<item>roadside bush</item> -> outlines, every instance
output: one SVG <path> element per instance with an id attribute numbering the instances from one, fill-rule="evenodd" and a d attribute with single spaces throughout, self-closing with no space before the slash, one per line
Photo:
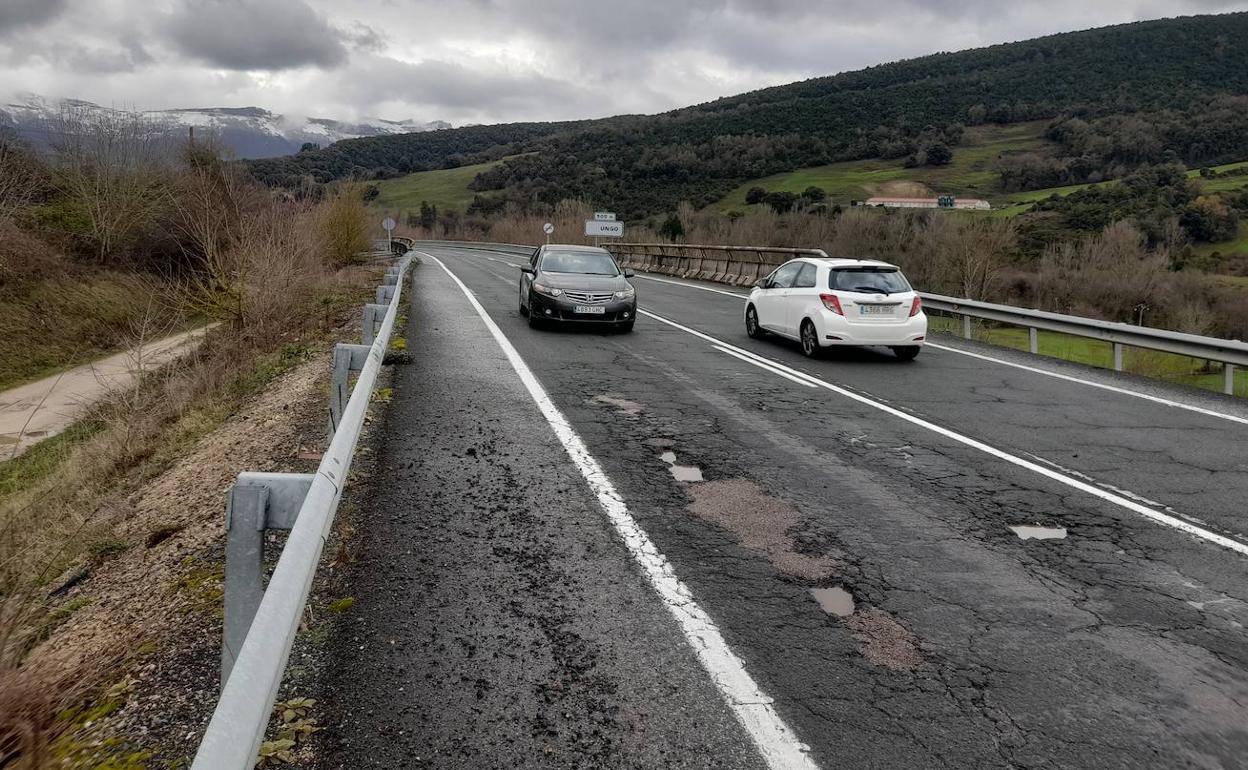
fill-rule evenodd
<path id="1" fill-rule="evenodd" d="M 343 185 L 325 200 L 319 215 L 318 232 L 324 252 L 331 264 L 339 266 L 350 264 L 370 248 L 369 227 L 369 213 L 363 202 L 358 185 Z"/>

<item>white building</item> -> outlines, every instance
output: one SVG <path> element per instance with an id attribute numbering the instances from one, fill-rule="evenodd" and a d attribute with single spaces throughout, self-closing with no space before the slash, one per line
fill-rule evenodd
<path id="1" fill-rule="evenodd" d="M 863 205 L 870 206 L 892 208 L 921 208 L 925 209 L 948 208 L 967 210 L 988 210 L 992 207 L 986 200 L 969 198 L 955 198 L 950 196 L 927 198 L 893 197 L 871 197 Z"/>

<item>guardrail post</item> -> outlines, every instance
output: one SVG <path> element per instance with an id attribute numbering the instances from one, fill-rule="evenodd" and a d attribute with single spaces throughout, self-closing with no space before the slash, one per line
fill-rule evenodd
<path id="1" fill-rule="evenodd" d="M 377 287 L 376 294 L 376 304 L 388 305 L 393 298 L 396 286 L 394 285 L 383 285 Z"/>
<path id="2" fill-rule="evenodd" d="M 1224 362 L 1224 386 L 1223 390 L 1226 395 L 1234 395 L 1235 375 L 1235 367 L 1233 364 Z"/>
<path id="3" fill-rule="evenodd" d="M 228 679 L 236 657 L 246 637 L 263 596 L 262 580 L 265 529 L 288 529 L 292 527 L 313 478 L 312 474 L 245 473 L 240 474 L 236 482 L 226 494 L 226 555 L 223 600 L 224 622 L 220 680 L 223 687 Z"/>
<path id="4" fill-rule="evenodd" d="M 1034 327 L 1029 327 L 1029 352 L 1033 354 L 1038 354 L 1038 329 Z"/>
<path id="5" fill-rule="evenodd" d="M 1113 367 L 1115 371 L 1123 371 L 1123 344 L 1115 342 L 1113 345 Z"/>
<path id="6" fill-rule="evenodd" d="M 341 419 L 342 412 L 350 396 L 349 379 L 351 373 L 361 371 L 372 345 L 356 345 L 337 343 L 334 349 L 331 365 L 331 377 L 329 399 L 329 412 L 328 439 L 332 440 Z"/>
<path id="7" fill-rule="evenodd" d="M 968 340 L 973 338 L 972 329 L 972 320 L 970 315 L 965 314 L 962 316 L 963 320 L 963 337 Z"/>
<path id="8" fill-rule="evenodd" d="M 363 332 L 362 337 L 364 345 L 371 345 L 375 339 L 377 331 L 380 327 L 383 320 L 388 309 L 387 305 L 369 303 L 364 306 L 363 313 Z"/>

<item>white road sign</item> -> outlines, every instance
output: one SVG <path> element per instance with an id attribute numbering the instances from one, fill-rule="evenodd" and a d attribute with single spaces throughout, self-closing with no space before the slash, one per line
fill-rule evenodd
<path id="1" fill-rule="evenodd" d="M 612 212 L 595 212 L 594 217 L 594 221 L 605 222 L 611 222 L 616 221 L 616 214 Z"/>
<path id="2" fill-rule="evenodd" d="M 396 227 L 396 223 L 394 219 L 390 217 L 386 217 L 382 223 L 382 227 L 387 231 L 392 231 Z"/>
<path id="3" fill-rule="evenodd" d="M 548 222 L 543 225 L 543 231 L 548 235 L 553 233 L 555 228 L 551 223 Z"/>
<path id="4" fill-rule="evenodd" d="M 585 225 L 585 235 L 596 237 L 623 237 L 624 233 L 624 222 L 610 221 L 586 220 Z"/>

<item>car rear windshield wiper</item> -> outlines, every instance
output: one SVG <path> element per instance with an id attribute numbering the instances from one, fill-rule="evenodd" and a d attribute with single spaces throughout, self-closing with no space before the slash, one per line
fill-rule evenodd
<path id="1" fill-rule="evenodd" d="M 867 293 L 881 293 L 885 295 L 889 295 L 891 291 L 878 287 L 862 286 L 852 288 L 852 291 Z"/>

